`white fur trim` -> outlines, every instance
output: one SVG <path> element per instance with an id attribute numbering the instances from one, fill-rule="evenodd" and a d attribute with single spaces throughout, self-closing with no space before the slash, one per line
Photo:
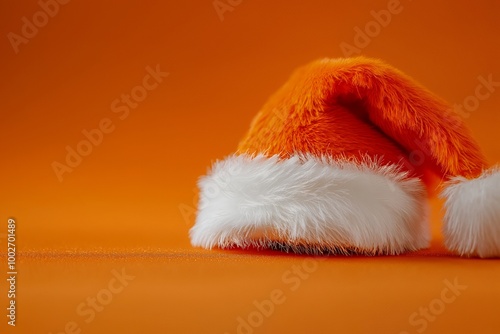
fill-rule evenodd
<path id="1" fill-rule="evenodd" d="M 278 245 L 294 251 L 319 252 L 346 252 L 351 251 L 369 254 L 396 254 L 406 251 L 429 247 L 429 235 L 424 188 L 418 178 L 409 178 L 395 166 L 382 166 L 375 161 L 366 160 L 361 163 L 350 161 L 338 161 L 325 157 L 319 158 L 308 155 L 295 155 L 288 159 L 281 160 L 276 156 L 271 157 L 239 155 L 215 163 L 210 173 L 199 180 L 200 202 L 195 226 L 190 230 L 191 244 L 205 248 L 255 247 L 270 247 Z"/>
<path id="2" fill-rule="evenodd" d="M 484 173 L 479 178 L 470 180 L 460 177 L 453 178 L 441 195 L 446 199 L 445 205 L 446 211 L 444 229 L 445 244 L 449 249 L 457 252 L 461 255 L 487 257 L 500 257 L 500 169 L 494 169 Z"/>

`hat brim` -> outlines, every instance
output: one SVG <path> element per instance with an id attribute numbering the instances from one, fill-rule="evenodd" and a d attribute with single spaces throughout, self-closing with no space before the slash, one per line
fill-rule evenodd
<path id="1" fill-rule="evenodd" d="M 268 157 L 262 156 L 234 155 L 215 163 L 211 171 L 199 180 L 200 196 L 199 208 L 195 226 L 190 230 L 191 244 L 205 248 L 244 248 L 248 247 L 271 248 L 277 245 L 285 249 L 302 252 L 339 252 L 352 251 L 365 254 L 396 254 L 428 247 L 430 241 L 425 190 L 419 178 L 410 178 L 395 165 L 383 165 L 368 158 L 361 162 L 303 155 L 295 155 L 287 159 L 281 159 L 277 156 Z"/>

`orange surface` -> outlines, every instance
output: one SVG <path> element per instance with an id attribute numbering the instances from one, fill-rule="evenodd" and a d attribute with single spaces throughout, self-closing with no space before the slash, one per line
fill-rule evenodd
<path id="1" fill-rule="evenodd" d="M 193 223 L 196 179 L 212 161 L 233 152 L 252 119 L 268 97 L 283 84 L 295 68 L 320 57 L 342 57 L 341 45 L 351 44 L 364 55 L 383 59 L 458 107 L 491 162 L 499 162 L 500 86 L 482 87 L 483 80 L 500 81 L 499 1 L 402 1 L 398 7 L 391 1 L 253 1 L 220 0 L 234 5 L 219 17 L 211 1 L 69 1 L 45 20 L 38 1 L 0 1 L 1 34 L 0 147 L 2 154 L 0 205 L 2 268 L 5 273 L 7 218 L 14 217 L 17 223 L 17 327 L 6 326 L 7 282 L 0 283 L 0 297 L 3 313 L 0 331 L 8 333 L 414 333 L 500 333 L 500 268 L 498 260 L 461 259 L 445 252 L 439 236 L 440 204 L 432 200 L 434 241 L 431 250 L 399 257 L 337 257 L 306 261 L 305 257 L 273 253 L 206 251 L 190 248 L 187 232 Z M 53 168 L 54 162 L 66 164 L 67 148 L 87 153 L 80 161 L 74 156 L 60 181 Z M 22 36 L 26 20 L 32 22 L 34 14 L 40 28 L 24 31 L 29 36 L 14 49 L 11 33 Z M 391 17 L 378 15 L 384 26 L 375 24 L 373 12 L 391 9 Z M 106 304 L 93 314 L 88 303 L 96 297 Z M 155 82 L 146 75 L 157 67 L 166 74 Z M 114 276 L 123 270 L 130 278 L 120 283 Z M 461 287 L 455 294 L 446 286 L 456 280 Z M 85 145 L 84 129 L 97 145 Z M 373 38 L 355 37 L 366 27 Z M 137 103 L 120 99 L 133 92 Z"/>

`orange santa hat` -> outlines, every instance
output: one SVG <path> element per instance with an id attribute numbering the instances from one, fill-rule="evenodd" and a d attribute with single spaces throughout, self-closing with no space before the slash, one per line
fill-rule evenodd
<path id="1" fill-rule="evenodd" d="M 208 174 L 199 179 L 200 199 L 196 222 L 190 233 L 192 245 L 206 248 L 257 247 L 316 253 L 320 252 L 376 254 L 396 254 L 428 247 L 430 238 L 426 186 L 431 185 L 426 175 L 432 170 L 444 180 L 445 218 L 443 229 L 446 247 L 465 256 L 500 257 L 500 171 L 495 168 L 489 169 L 486 160 L 459 116 L 442 100 L 398 70 L 378 60 L 359 57 L 344 59 L 323 59 L 298 69 L 290 79 L 265 105 L 254 119 L 248 132 L 241 141 L 235 154 L 214 163 Z"/>

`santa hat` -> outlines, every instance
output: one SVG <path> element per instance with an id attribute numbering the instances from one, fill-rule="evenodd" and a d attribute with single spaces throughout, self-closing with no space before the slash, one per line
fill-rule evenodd
<path id="1" fill-rule="evenodd" d="M 235 154 L 215 163 L 208 174 L 199 180 L 200 200 L 196 222 L 190 233 L 192 245 L 206 248 L 257 247 L 282 249 L 303 252 L 331 252 L 373 254 L 396 254 L 428 247 L 430 238 L 425 185 L 430 186 L 425 173 L 431 170 L 444 180 L 442 195 L 445 199 L 444 237 L 446 246 L 451 250 L 465 256 L 500 257 L 500 170 L 488 168 L 487 162 L 459 116 L 443 101 L 400 71 L 378 60 L 360 57 L 348 59 L 326 59 L 314 62 L 298 70 L 291 78 L 267 103 L 254 119 L 248 132 L 240 143 Z"/>

